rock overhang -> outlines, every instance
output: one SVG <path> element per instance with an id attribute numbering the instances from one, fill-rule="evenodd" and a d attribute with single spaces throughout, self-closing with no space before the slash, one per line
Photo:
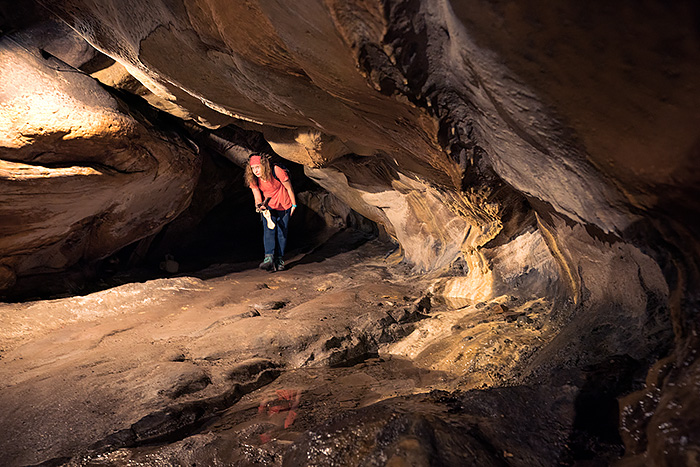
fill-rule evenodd
<path id="1" fill-rule="evenodd" d="M 588 330 L 600 343 L 592 352 L 587 349 L 588 341 L 563 332 L 585 360 L 616 352 L 633 352 L 636 359 L 654 358 L 649 341 L 665 340 L 669 309 L 674 307 L 676 331 L 695 329 L 674 297 L 694 295 L 696 257 L 677 254 L 693 243 L 695 204 L 691 197 L 697 190 L 698 94 L 692 83 L 698 78 L 697 37 L 690 22 L 694 8 L 686 1 L 662 10 L 648 3 L 636 10 L 625 6 L 602 13 L 567 2 L 547 11 L 535 5 L 511 6 L 479 2 L 468 12 L 461 2 L 313 2 L 304 7 L 264 1 L 227 9 L 208 2 L 122 4 L 44 1 L 40 2 L 140 81 L 151 103 L 212 128 L 233 123 L 263 132 L 275 152 L 308 167 L 305 172 L 357 211 L 383 226 L 401 243 L 406 259 L 420 271 L 446 275 L 434 287 L 449 297 L 487 300 L 507 291 L 535 292 L 570 300 L 560 321 L 574 320 L 573 330 Z M 46 265 L 45 252 L 26 263 L 3 262 L 7 277 Z M 153 211 L 153 224 L 136 235 L 146 235 L 189 202 L 186 196 L 179 198 L 175 210 Z M 601 323 L 609 313 L 629 320 L 631 331 L 620 333 Z M 538 357 L 543 367 L 567 359 L 553 350 Z M 81 258 L 85 247 L 72 240 L 61 251 L 71 251 L 71 262 Z M 96 241 L 97 255 L 113 250 L 111 243 Z M 76 236 L 92 225 L 80 224 Z"/>

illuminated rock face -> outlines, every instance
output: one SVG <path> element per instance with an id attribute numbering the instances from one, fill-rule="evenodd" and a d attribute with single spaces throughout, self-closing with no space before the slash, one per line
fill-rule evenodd
<path id="1" fill-rule="evenodd" d="M 618 235 L 639 219 L 637 208 L 652 208 L 660 202 L 654 190 L 673 182 L 692 187 L 693 180 L 687 170 L 698 127 L 697 98 L 691 87 L 699 68 L 692 62 L 693 40 L 679 36 L 678 28 L 692 28 L 690 20 L 679 26 L 672 22 L 690 7 L 681 5 L 655 14 L 669 25 L 661 28 L 647 19 L 649 11 L 614 11 L 633 25 L 624 31 L 595 21 L 596 13 L 579 9 L 573 2 L 551 12 L 535 8 L 480 5 L 468 10 L 461 3 L 394 1 L 380 5 L 369 2 L 313 2 L 302 7 L 284 2 L 249 2 L 234 6 L 208 2 L 102 2 L 96 6 L 79 0 L 59 2 L 43 1 L 90 42 L 118 61 L 156 95 L 211 125 L 225 123 L 227 116 L 257 123 L 281 156 L 321 169 L 349 153 L 383 159 L 410 179 L 448 191 L 444 202 L 478 229 L 488 223 L 488 233 L 461 249 L 479 248 L 498 234 L 517 203 L 532 199 L 558 216 Z M 626 39 L 642 36 L 652 49 L 670 41 L 681 61 L 671 63 L 663 50 L 646 53 L 620 44 Z M 407 258 L 429 269 L 442 266 L 440 247 L 435 256 L 406 247 Z M 594 31 L 600 52 L 591 48 L 588 31 Z M 654 115 L 654 132 L 664 135 L 652 140 L 649 119 Z M 657 35 L 649 38 L 644 32 L 654 24 Z M 527 40 L 540 23 L 548 27 Z M 405 229 L 391 221 L 389 230 Z M 373 219 L 386 222 L 388 216 L 379 214 Z M 666 161 L 660 168 L 658 154 Z M 600 90 L 601 80 L 610 84 Z"/>
<path id="2" fill-rule="evenodd" d="M 173 219 L 188 205 L 201 163 L 181 139 L 146 127 L 147 122 L 135 120 L 95 81 L 60 61 L 42 57 L 39 53 L 5 37 L 0 46 L 0 70 L 3 99 L 0 105 L 0 186 L 5 200 L 0 207 L 0 280 L 2 289 L 11 286 L 17 274 L 59 271 L 80 261 L 90 262 L 108 255 L 132 242 L 157 232 L 164 224 Z"/>
<path id="3" fill-rule="evenodd" d="M 241 2 L 44 0 L 40 2 L 147 87 L 152 104 L 210 128 L 231 123 L 261 131 L 280 156 L 305 165 L 306 174 L 361 214 L 383 225 L 401 244 L 406 260 L 418 270 L 445 275 L 435 283 L 435 292 L 447 297 L 485 300 L 504 293 L 546 295 L 560 299 L 559 321 L 569 325 L 527 368 L 534 379 L 559 365 L 585 365 L 612 355 L 628 355 L 642 362 L 657 358 L 670 347 L 672 324 L 679 344 L 671 368 L 648 391 L 672 399 L 675 381 L 699 380 L 679 366 L 697 367 L 697 282 L 698 186 L 700 49 L 694 23 L 698 8 L 688 1 L 661 7 L 650 2 L 598 11 L 571 0 L 546 9 L 535 2 L 386 1 Z M 185 206 L 197 174 L 197 157 L 180 146 L 150 137 L 138 122 L 116 111 L 112 100 L 78 74 L 70 92 L 47 94 L 55 85 L 37 85 L 48 97 L 61 99 L 66 117 L 53 121 L 53 114 L 24 116 L 36 94 L 14 91 L 25 100 L 3 100 L 4 107 L 43 128 L 29 130 L 8 123 L 3 183 L 39 197 L 7 213 L 0 280 L 10 281 L 13 274 L 49 267 L 61 268 L 80 258 L 97 258 L 155 231 Z M 24 222 L 31 206 L 51 206 L 42 193 L 88 188 L 95 179 L 89 202 L 73 203 L 60 228 Z M 68 100 L 79 86 L 105 96 L 97 106 L 84 95 L 82 109 L 104 116 L 64 126 L 84 113 L 65 111 Z M 631 429 L 646 433 L 626 441 L 636 454 L 646 452 L 648 414 Z M 104 153 L 103 141 L 93 134 L 107 137 L 110 150 L 91 164 L 73 164 L 75 152 Z M 657 452 L 688 448 L 663 445 L 651 427 L 647 443 Z M 7 44 L 12 56 L 40 66 L 39 58 Z M 639 409 L 643 396 L 629 398 L 629 414 Z M 115 191 L 134 197 L 113 207 Z M 57 72 L 47 70 L 41 79 L 58 83 Z M 60 139 L 61 152 L 41 148 Z M 99 164 L 116 167 L 116 174 L 106 175 Z M 13 80 L 13 86 L 32 86 L 31 81 Z M 42 212 L 41 223 L 52 219 Z"/>
<path id="4" fill-rule="evenodd" d="M 457 241 L 454 234 L 438 234 L 434 249 L 411 248 L 410 244 L 423 244 L 421 230 L 388 215 L 403 208 L 382 209 L 390 201 L 408 206 L 408 218 L 425 218 L 420 208 L 398 198 L 422 197 L 423 189 L 436 190 L 453 219 L 437 216 L 428 231 L 462 224 L 471 226 L 470 240 L 459 246 L 466 256 L 495 238 L 529 230 L 533 224 L 528 202 L 535 201 L 540 210 L 616 235 L 641 218 L 629 209 L 656 206 L 654 190 L 675 180 L 692 187 L 687 170 L 697 125 L 695 96 L 687 93 L 698 68 L 685 59 L 671 72 L 663 52 L 645 55 L 618 45 L 621 33 L 605 23 L 594 26 L 604 55 L 591 52 L 587 33 L 592 13 L 561 5 L 559 22 L 536 8 L 478 5 L 466 12 L 461 3 L 398 1 L 377 5 L 366 2 L 317 2 L 300 7 L 282 2 L 250 2 L 235 6 L 206 2 L 102 2 L 96 6 L 79 1 L 40 2 L 74 27 L 84 38 L 116 60 L 154 94 L 149 100 L 176 114 L 211 125 L 246 122 L 263 133 L 281 156 L 320 170 L 316 176 L 323 186 L 323 170 L 350 153 L 382 160 L 393 170 L 415 181 L 396 190 L 391 179 L 382 180 L 387 201 L 377 201 L 364 214 L 385 225 L 404 245 L 407 258 L 426 271 L 444 266 Z M 632 135 L 649 135 L 648 115 L 655 115 L 664 136 L 642 145 Z M 658 65 L 634 83 L 627 79 L 642 58 Z M 555 43 L 565 24 L 567 42 L 527 61 L 522 58 L 538 52 L 542 43 Z M 645 12 L 624 12 L 637 25 L 626 33 L 635 37 L 645 30 Z M 659 44 L 677 37 L 675 32 L 664 28 L 647 41 Z M 549 26 L 530 43 L 525 40 L 537 21 Z M 676 53 L 687 59 L 693 42 L 678 40 Z M 670 20 L 685 13 L 682 5 L 663 13 Z M 646 91 L 668 84 L 665 94 L 657 98 Z M 611 82 L 610 88 L 594 92 L 601 78 Z M 662 147 L 666 163 L 661 171 L 656 156 Z M 597 114 L 606 122 L 605 128 L 593 128 Z M 600 59 L 607 65 L 601 74 L 593 70 Z M 591 103 L 577 95 L 578 88 L 587 90 Z M 616 111 L 600 112 L 605 102 Z M 557 86 L 549 86 L 547 76 L 556 78 Z M 370 167 L 364 177 L 377 179 Z M 507 26 L 508 34 L 498 34 L 498 28 Z M 629 172 L 618 167 L 632 163 Z M 116 79 L 102 75 L 112 85 Z"/>

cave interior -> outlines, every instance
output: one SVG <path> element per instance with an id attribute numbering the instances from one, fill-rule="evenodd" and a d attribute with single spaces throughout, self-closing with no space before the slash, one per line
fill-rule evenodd
<path id="1" fill-rule="evenodd" d="M 700 8 L 695 1 L 575 2 L 420 0 L 287 2 L 256 0 L 238 3 L 209 0 L 32 0 L 0 3 L 0 376 L 0 464 L 10 466 L 166 465 L 649 466 L 700 466 L 699 254 L 700 210 Z M 251 153 L 265 154 L 288 169 L 299 206 L 291 218 L 285 271 L 262 272 L 262 223 L 243 175 Z"/>

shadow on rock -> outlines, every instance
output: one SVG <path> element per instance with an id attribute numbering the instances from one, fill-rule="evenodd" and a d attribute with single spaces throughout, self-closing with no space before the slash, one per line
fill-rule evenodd
<path id="1" fill-rule="evenodd" d="M 389 399 L 361 409 L 347 411 L 307 432 L 285 452 L 283 465 L 289 467 L 303 465 L 330 466 L 367 466 L 394 465 L 427 466 L 555 466 L 564 454 L 574 419 L 573 404 L 577 389 L 571 386 L 555 387 L 528 387 L 520 386 L 451 394 L 435 390 L 429 394 Z"/>

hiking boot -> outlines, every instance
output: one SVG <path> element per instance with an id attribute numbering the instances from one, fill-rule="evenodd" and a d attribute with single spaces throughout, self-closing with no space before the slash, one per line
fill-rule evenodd
<path id="1" fill-rule="evenodd" d="M 277 258 L 279 259 L 276 259 L 275 264 L 276 271 L 282 271 L 285 269 L 284 262 L 281 258 Z"/>
<path id="2" fill-rule="evenodd" d="M 273 260 L 273 256 L 271 255 L 265 255 L 264 260 L 260 263 L 259 268 L 265 270 L 269 271 L 273 271 L 275 270 L 275 266 Z"/>

